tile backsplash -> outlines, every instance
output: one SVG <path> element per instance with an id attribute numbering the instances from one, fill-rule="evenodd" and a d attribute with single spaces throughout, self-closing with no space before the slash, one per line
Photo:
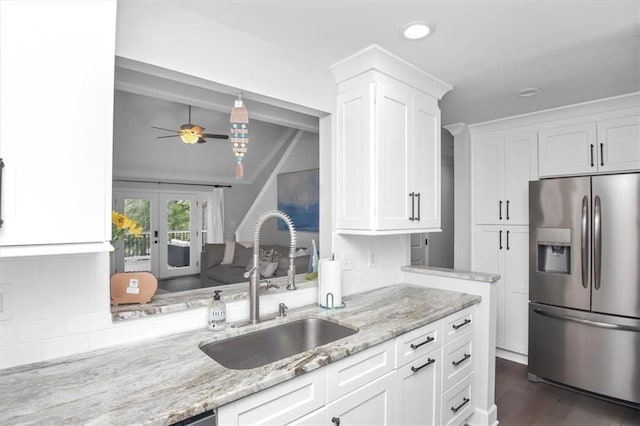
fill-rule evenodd
<path id="1" fill-rule="evenodd" d="M 2 311 L 0 315 L 0 369 L 54 358 L 204 327 L 206 323 L 206 308 L 202 308 L 117 323 L 112 323 L 109 300 L 109 253 L 104 253 L 80 254 L 0 259 L 0 292 L 2 296 Z M 354 270 L 343 272 L 343 294 L 347 295 L 361 292 L 399 282 L 401 277 L 400 267 L 406 263 L 408 242 L 405 236 L 371 237 L 337 237 L 334 243 L 337 254 L 343 251 L 354 251 Z M 296 291 L 285 301 L 290 308 L 316 303 L 317 295 L 315 288 Z M 248 318 L 248 301 L 227 304 L 228 321 L 239 321 Z M 264 299 L 261 303 L 263 313 L 275 312 L 278 303 L 274 300 Z M 376 266 L 367 267 L 367 256 L 370 249 L 376 253 Z"/>

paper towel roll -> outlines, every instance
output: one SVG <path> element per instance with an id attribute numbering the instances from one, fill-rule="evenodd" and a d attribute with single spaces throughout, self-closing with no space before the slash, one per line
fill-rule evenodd
<path id="1" fill-rule="evenodd" d="M 318 304 L 323 307 L 330 308 L 338 308 L 342 307 L 342 293 L 341 276 L 342 272 L 341 263 L 339 260 L 329 259 L 320 259 L 318 266 Z"/>

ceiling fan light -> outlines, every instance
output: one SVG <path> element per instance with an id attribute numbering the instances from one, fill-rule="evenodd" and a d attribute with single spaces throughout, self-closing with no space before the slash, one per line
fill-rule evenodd
<path id="1" fill-rule="evenodd" d="M 191 130 L 182 130 L 180 133 L 180 139 L 186 144 L 193 144 L 197 143 L 200 138 L 200 136 L 196 133 Z"/>

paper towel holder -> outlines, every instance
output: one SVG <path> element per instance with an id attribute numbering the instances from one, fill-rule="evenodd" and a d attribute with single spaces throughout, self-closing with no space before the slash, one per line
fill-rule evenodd
<path id="1" fill-rule="evenodd" d="M 325 305 L 320 304 L 320 307 L 327 309 L 341 309 L 345 307 L 346 307 L 346 305 L 343 301 L 340 306 L 333 306 L 334 304 L 334 297 L 333 293 L 329 292 L 325 295 Z M 329 296 L 331 296 L 331 305 L 329 305 Z"/>

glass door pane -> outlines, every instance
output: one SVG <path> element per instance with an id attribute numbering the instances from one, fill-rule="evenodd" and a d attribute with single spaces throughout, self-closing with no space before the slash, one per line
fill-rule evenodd
<path id="1" fill-rule="evenodd" d="M 116 241 L 112 241 L 115 250 L 112 254 L 112 273 L 121 272 L 137 272 L 146 271 L 158 276 L 157 247 L 157 215 L 158 197 L 154 194 L 147 194 L 131 191 L 119 191 L 114 194 L 114 209 L 118 212 L 123 214 L 139 228 L 139 232 L 130 232 L 130 227 L 125 227 L 124 232 Z"/>
<path id="2" fill-rule="evenodd" d="M 160 277 L 194 274 L 197 274 L 197 263 L 194 256 L 200 252 L 198 233 L 197 234 L 196 205 L 195 198 L 182 195 L 161 194 L 160 201 L 163 211 L 160 218 L 160 245 L 161 249 L 160 264 Z"/>

